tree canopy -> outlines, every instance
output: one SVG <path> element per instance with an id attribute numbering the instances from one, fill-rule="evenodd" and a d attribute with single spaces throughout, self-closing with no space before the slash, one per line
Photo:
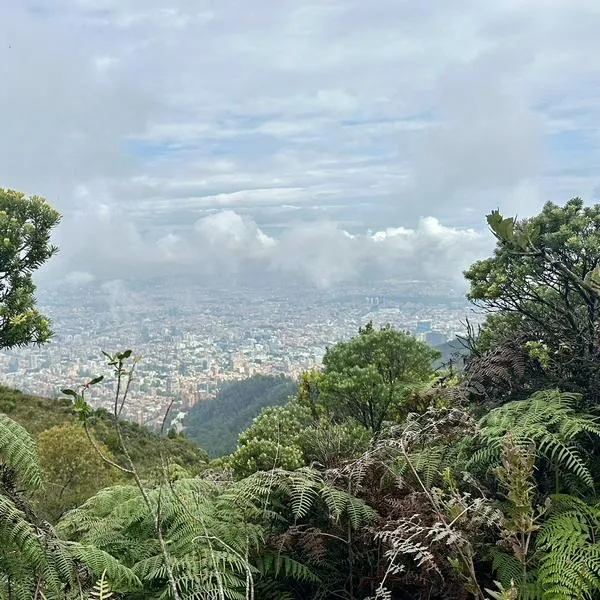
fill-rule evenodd
<path id="1" fill-rule="evenodd" d="M 57 252 L 57 248 L 50 244 L 50 234 L 59 221 L 61 216 L 44 199 L 38 196 L 28 197 L 20 192 L 0 188 L 0 347 L 7 348 L 33 343 L 40 344 L 46 342 L 51 336 L 50 320 L 37 310 L 34 294 L 35 288 L 32 277 L 32 273 Z"/>
<path id="2" fill-rule="evenodd" d="M 346 342 L 339 343 L 327 350 L 323 360 L 324 371 L 311 384 L 315 389 L 315 396 L 306 393 L 306 379 L 301 397 L 309 404 L 322 406 L 333 419 L 342 420 L 353 418 L 361 425 L 377 434 L 386 420 L 393 416 L 398 417 L 404 414 L 405 405 L 413 389 L 427 381 L 433 374 L 433 362 L 441 354 L 409 334 L 397 331 L 388 326 L 377 331 L 370 323 L 359 331 L 359 335 Z"/>
<path id="3" fill-rule="evenodd" d="M 493 256 L 475 263 L 464 274 L 470 286 L 468 297 L 478 306 L 490 314 L 479 336 L 475 349 L 483 351 L 518 339 L 521 350 L 534 350 L 538 376 L 529 378 L 529 385 L 538 388 L 556 385 L 563 389 L 582 393 L 589 399 L 596 397 L 600 389 L 600 340 L 598 333 L 600 310 L 600 298 L 595 290 L 598 267 L 600 263 L 600 205 L 584 206 L 582 199 L 572 199 L 563 206 L 547 203 L 539 215 L 529 219 L 503 218 L 497 211 L 488 216 L 488 221 L 498 240 Z"/>

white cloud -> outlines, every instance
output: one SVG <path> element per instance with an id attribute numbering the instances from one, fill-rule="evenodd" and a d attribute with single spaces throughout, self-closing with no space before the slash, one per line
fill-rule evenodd
<path id="1" fill-rule="evenodd" d="M 461 272 L 473 261 L 489 253 L 492 244 L 489 235 L 469 229 L 445 226 L 433 217 L 422 218 L 415 228 L 399 227 L 361 233 L 350 233 L 333 222 L 324 220 L 291 224 L 280 236 L 274 237 L 264 232 L 255 221 L 232 210 L 217 211 L 196 221 L 192 229 L 184 229 L 178 234 L 171 232 L 157 239 L 142 236 L 132 223 L 125 222 L 117 208 L 102 204 L 91 206 L 76 219 L 65 224 L 62 231 L 66 253 L 62 254 L 42 273 L 46 282 L 66 280 L 70 284 L 81 285 L 97 279 L 101 281 L 178 274 L 188 274 L 220 278 L 241 274 L 259 279 L 274 273 L 283 279 L 300 277 L 309 284 L 324 287 L 377 279 L 413 279 L 450 281 L 454 284 L 461 282 Z M 95 225 L 91 231 L 82 224 L 93 221 Z M 95 252 L 106 258 L 106 262 L 98 261 Z"/>
<path id="2" fill-rule="evenodd" d="M 600 108 L 597 102 L 600 7 L 591 0 L 534 0 L 530 2 L 399 2 L 395 0 L 254 0 L 250 11 L 242 0 L 57 0 L 34 5 L 0 0 L 0 81 L 0 185 L 43 194 L 65 214 L 59 235 L 61 270 L 88 272 L 99 278 L 121 277 L 125 271 L 148 275 L 159 265 L 192 270 L 209 255 L 215 270 L 261 265 L 275 273 L 294 272 L 321 282 L 344 281 L 362 269 L 390 271 L 393 264 L 414 261 L 422 272 L 437 276 L 436 259 L 417 254 L 443 252 L 461 262 L 466 244 L 478 244 L 464 228 L 481 226 L 485 212 L 497 206 L 520 215 L 535 213 L 546 199 L 562 201 L 575 194 L 590 197 L 598 187 Z M 380 231 L 377 243 L 364 232 Z M 302 265 L 296 255 L 311 257 Z"/>

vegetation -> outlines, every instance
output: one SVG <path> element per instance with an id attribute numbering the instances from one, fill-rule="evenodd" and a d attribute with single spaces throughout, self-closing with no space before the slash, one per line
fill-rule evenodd
<path id="1" fill-rule="evenodd" d="M 257 375 L 248 379 L 226 383 L 214 400 L 199 403 L 192 407 L 186 416 L 184 423 L 186 435 L 209 453 L 210 457 L 218 457 L 232 452 L 235 448 L 238 435 L 250 426 L 254 418 L 266 407 L 284 405 L 290 397 L 296 394 L 297 386 L 292 380 L 284 377 L 272 377 Z"/>
<path id="2" fill-rule="evenodd" d="M 341 422 L 351 418 L 377 436 L 385 421 L 393 417 L 400 420 L 407 415 L 408 402 L 414 389 L 428 380 L 433 374 L 433 362 L 441 354 L 408 334 L 396 331 L 387 326 L 377 331 L 370 322 L 365 328 L 360 328 L 358 336 L 347 342 L 339 343 L 327 351 L 323 360 L 324 370 L 322 376 L 315 372 L 303 379 L 303 400 L 311 409 L 314 416 L 325 414 L 334 421 Z"/>
<path id="3" fill-rule="evenodd" d="M 563 390 L 581 393 L 593 404 L 600 391 L 598 319 L 600 308 L 597 291 L 600 287 L 600 205 L 585 207 L 580 199 L 573 199 L 561 207 L 548 202 L 537 217 L 520 221 L 502 218 L 497 212 L 491 214 L 489 220 L 499 240 L 493 257 L 475 263 L 465 274 L 470 286 L 469 298 L 491 315 L 473 347 L 475 353 L 491 350 L 510 352 L 515 355 L 512 362 L 519 361 L 520 378 L 511 377 L 509 397 L 518 397 L 525 392 L 555 386 Z M 505 385 L 493 393 L 506 398 L 508 389 Z"/>
<path id="4" fill-rule="evenodd" d="M 212 462 L 176 459 L 168 443 L 190 443 L 159 434 L 154 439 L 153 469 L 145 467 L 134 437 L 120 418 L 137 362 L 129 350 L 105 357 L 116 381 L 113 410 L 94 414 L 85 398 L 90 385 L 104 385 L 101 374 L 75 390 L 63 390 L 69 401 L 56 402 L 46 428 L 38 421 L 29 434 L 14 416 L 27 413 L 16 396 L 5 391 L 0 418 L 0 599 L 56 599 L 114 597 L 132 599 L 375 599 L 578 600 L 600 598 L 600 505 L 598 501 L 600 436 L 595 386 L 599 378 L 597 304 L 600 299 L 600 246 L 594 240 L 600 207 L 584 208 L 579 200 L 560 208 L 549 203 L 538 217 L 521 222 L 492 212 L 487 221 L 499 241 L 493 258 L 475 264 L 467 273 L 472 300 L 491 313 L 481 330 L 471 332 L 464 370 L 434 372 L 436 353 L 404 333 L 367 326 L 355 338 L 328 349 L 323 370 L 304 374 L 295 397 L 283 406 L 266 406 L 240 436 L 234 452 Z M 57 506 L 51 486 L 70 494 L 69 507 Z M 74 454 L 85 463 L 78 469 Z"/>
<path id="5" fill-rule="evenodd" d="M 208 460 L 207 454 L 184 436 L 180 435 L 169 437 L 161 436 L 145 427 L 124 420 L 121 424 L 123 436 L 126 441 L 129 452 L 143 476 L 149 475 L 157 469 L 156 458 L 159 454 L 159 448 L 162 447 L 171 460 L 193 473 L 200 471 Z M 77 417 L 73 411 L 72 403 L 66 398 L 52 400 L 28 395 L 0 386 L 0 413 L 4 413 L 20 424 L 36 439 L 45 431 L 54 427 L 61 427 L 77 423 Z M 124 459 L 109 413 L 102 409 L 92 412 L 88 420 L 94 437 L 99 443 L 107 448 L 109 453 L 115 457 L 118 463 Z"/>
<path id="6" fill-rule="evenodd" d="M 60 215 L 43 198 L 35 196 L 30 198 L 19 192 L 0 188 L 0 348 L 9 348 L 32 343 L 45 343 L 52 334 L 49 320 L 38 312 L 35 305 L 35 286 L 32 279 L 32 273 L 51 257 L 58 249 L 49 243 L 51 231 L 59 223 Z"/>

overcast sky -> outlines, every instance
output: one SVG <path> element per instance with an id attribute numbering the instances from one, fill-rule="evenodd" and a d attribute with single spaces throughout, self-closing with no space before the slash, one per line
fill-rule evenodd
<path id="1" fill-rule="evenodd" d="M 319 285 L 340 284 L 371 271 L 391 276 L 458 277 L 468 263 L 490 250 L 491 241 L 483 226 L 485 212 L 498 206 L 507 214 L 531 215 L 547 200 L 562 202 L 575 195 L 594 202 L 599 187 L 600 63 L 600 3 L 596 0 L 453 0 L 0 0 L 0 185 L 46 196 L 65 216 L 56 237 L 62 251 L 46 274 L 76 282 L 170 272 L 213 273 L 252 269 L 299 274 Z"/>

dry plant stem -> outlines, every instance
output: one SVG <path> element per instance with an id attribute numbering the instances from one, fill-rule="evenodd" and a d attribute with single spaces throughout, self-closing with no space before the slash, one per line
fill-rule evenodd
<path id="1" fill-rule="evenodd" d="M 416 479 L 420 487 L 427 497 L 433 508 L 439 520 L 443 523 L 446 528 L 450 528 L 450 526 L 439 508 L 438 504 L 424 484 L 413 465 L 402 441 L 400 443 L 401 451 L 413 475 Z M 475 596 L 481 600 L 485 600 L 485 596 L 482 591 L 478 583 L 474 565 L 471 557 L 466 556 L 460 547 L 456 543 L 454 545 L 464 565 L 467 567 L 471 579 L 476 591 Z"/>
<path id="2" fill-rule="evenodd" d="M 159 513 L 153 509 L 152 504 L 132 460 L 124 440 L 119 421 L 119 417 L 127 397 L 136 364 L 135 360 L 130 370 L 126 373 L 123 366 L 123 359 L 119 359 L 118 363 L 115 369 L 117 377 L 117 387 L 113 411 L 114 425 L 122 451 L 126 459 L 128 468 L 119 467 L 100 453 L 101 457 L 110 464 L 132 475 L 143 499 L 154 522 L 155 531 L 158 539 L 172 596 L 172 600 L 181 600 L 178 590 L 169 555 L 162 532 Z M 122 380 L 125 375 L 127 376 L 126 386 L 121 398 L 121 394 Z M 93 446 L 98 450 L 97 443 Z"/>
<path id="3" fill-rule="evenodd" d="M 116 463 L 110 459 L 103 453 L 90 431 L 87 422 L 84 421 L 84 429 L 88 438 L 94 449 L 103 461 L 122 472 L 129 474 L 133 474 L 133 471 Z"/>
<path id="4" fill-rule="evenodd" d="M 162 438 L 167 419 L 175 400 L 174 396 L 168 406 L 162 421 L 160 430 L 161 438 L 161 442 L 159 445 L 159 452 L 161 464 L 161 473 L 163 481 L 159 488 L 157 503 L 156 518 L 156 527 L 158 531 L 162 531 L 162 521 L 161 517 L 162 501 L 163 484 L 170 487 L 172 493 L 176 493 L 175 492 L 168 476 L 168 465 L 163 450 Z M 129 378 L 125 394 L 127 394 L 131 378 Z M 124 407 L 122 402 L 120 410 Z"/>

